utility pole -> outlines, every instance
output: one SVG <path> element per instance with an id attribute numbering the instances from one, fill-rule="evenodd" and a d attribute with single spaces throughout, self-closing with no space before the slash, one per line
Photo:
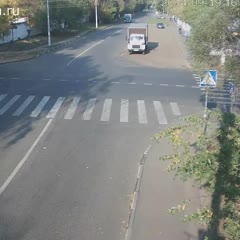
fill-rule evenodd
<path id="1" fill-rule="evenodd" d="M 98 0 L 95 0 L 95 17 L 96 25 L 96 29 L 98 29 L 98 9 L 97 4 L 98 6 Z"/>
<path id="2" fill-rule="evenodd" d="M 50 25 L 50 21 L 49 6 L 49 0 L 47 0 L 47 15 L 48 29 L 48 45 L 50 48 L 51 44 L 51 38 Z"/>

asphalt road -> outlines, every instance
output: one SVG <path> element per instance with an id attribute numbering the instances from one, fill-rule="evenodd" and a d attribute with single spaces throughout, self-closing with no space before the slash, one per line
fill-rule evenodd
<path id="1" fill-rule="evenodd" d="M 43 239 L 54 240 L 68 239 L 97 240 L 124 239 L 129 211 L 129 206 L 137 172 L 138 163 L 153 134 L 180 117 L 202 110 L 199 100 L 200 91 L 197 87 L 191 71 L 182 69 L 149 67 L 135 63 L 122 55 L 126 47 L 126 25 L 120 24 L 108 29 L 89 34 L 78 42 L 50 54 L 25 62 L 0 65 L 0 187 L 0 239 L 37 240 Z M 134 20 L 140 22 L 147 21 L 150 12 Z"/>

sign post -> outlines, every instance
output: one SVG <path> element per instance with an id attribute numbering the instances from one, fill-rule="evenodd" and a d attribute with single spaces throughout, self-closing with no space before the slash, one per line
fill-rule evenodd
<path id="1" fill-rule="evenodd" d="M 208 98 L 209 88 L 212 87 L 216 87 L 217 83 L 217 71 L 215 70 L 207 70 L 203 72 L 203 77 L 201 79 L 200 83 L 200 87 L 204 87 L 206 90 L 205 96 L 205 100 L 204 115 L 203 114 L 204 122 L 204 126 L 203 130 L 205 135 L 207 130 L 208 112 Z"/>
<path id="2" fill-rule="evenodd" d="M 231 105 L 230 112 L 232 112 L 233 107 L 233 103 L 235 100 L 235 85 L 231 82 L 229 82 L 229 92 L 231 96 Z"/>

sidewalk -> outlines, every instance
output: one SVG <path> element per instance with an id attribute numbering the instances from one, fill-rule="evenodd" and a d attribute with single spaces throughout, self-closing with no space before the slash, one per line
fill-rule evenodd
<path id="1" fill-rule="evenodd" d="M 154 240 L 200 240 L 203 231 L 197 226 L 192 223 L 185 223 L 181 222 L 181 215 L 171 215 L 168 213 L 168 209 L 181 203 L 182 200 L 190 199 L 194 202 L 191 203 L 192 209 L 196 210 L 200 205 L 200 198 L 199 191 L 195 188 L 191 186 L 191 183 L 184 183 L 176 178 L 174 181 L 174 175 L 166 170 L 167 166 L 167 162 L 164 162 L 158 159 L 163 154 L 170 153 L 170 149 L 167 143 L 153 145 L 153 146 L 146 160 L 137 204 L 135 217 L 132 229 L 131 240 L 147 240 L 145 239 Z"/>
<path id="2" fill-rule="evenodd" d="M 170 27 L 172 31 L 174 31 L 176 39 L 177 39 L 178 43 L 178 47 L 182 50 L 182 55 L 183 53 L 186 62 L 188 63 L 190 69 L 191 67 L 192 69 L 191 62 L 191 57 L 187 50 L 186 42 L 186 38 L 183 34 L 179 34 L 178 29 L 178 27 L 176 23 L 172 22 L 170 22 L 169 27 Z"/>

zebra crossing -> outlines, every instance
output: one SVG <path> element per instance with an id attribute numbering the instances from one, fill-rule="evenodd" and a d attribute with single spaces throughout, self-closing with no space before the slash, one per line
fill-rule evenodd
<path id="1" fill-rule="evenodd" d="M 182 115 L 178 102 L 169 102 L 165 103 L 155 100 L 156 101 L 136 100 L 122 99 L 116 100 L 109 98 L 104 99 L 99 101 L 97 98 L 91 98 L 84 101 L 80 96 L 71 98 L 69 99 L 65 97 L 58 97 L 44 96 L 40 98 L 32 95 L 28 96 L 17 95 L 13 96 L 9 96 L 6 94 L 0 94 L 0 120 L 2 115 L 10 115 L 13 117 L 19 117 L 24 114 L 32 118 L 43 117 L 47 119 L 54 119 L 59 115 L 63 116 L 63 120 L 71 120 L 76 116 L 77 119 L 81 114 L 81 120 L 86 121 L 95 120 L 93 116 L 95 111 L 100 112 L 99 118 L 97 120 L 103 122 L 110 122 L 113 118 L 113 110 L 118 112 L 119 120 L 120 123 L 126 123 L 131 122 L 131 117 L 135 114 L 139 124 L 149 124 L 154 119 L 158 124 L 163 125 L 168 124 L 168 118 L 166 112 L 171 113 L 171 117 L 176 117 Z M 80 112 L 80 108 L 84 110 Z M 58 113 L 62 110 L 62 114 Z M 120 109 L 118 109 L 120 103 Z"/>

